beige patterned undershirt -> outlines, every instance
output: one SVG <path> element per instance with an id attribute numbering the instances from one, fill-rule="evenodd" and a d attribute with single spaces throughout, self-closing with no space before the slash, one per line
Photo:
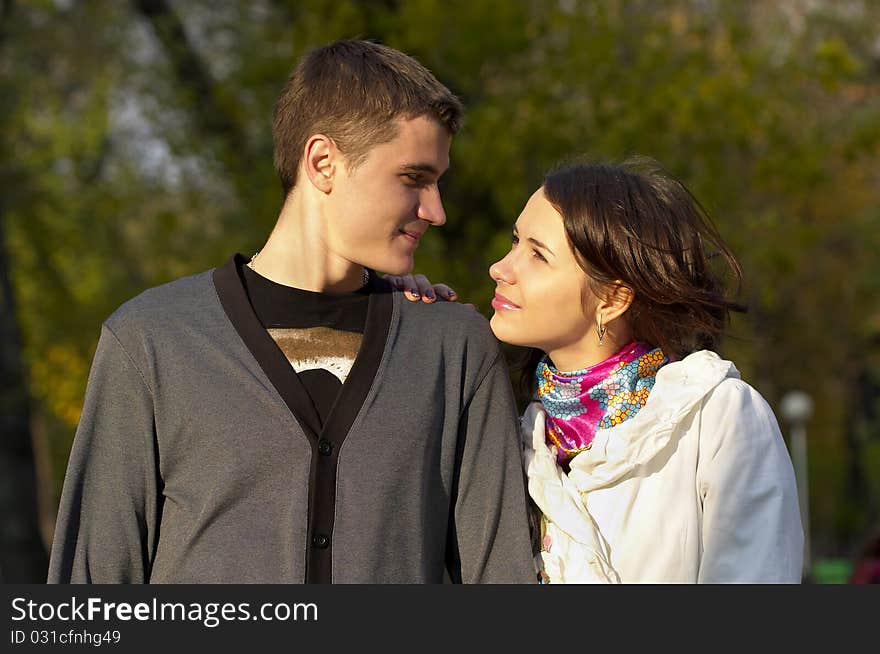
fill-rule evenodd
<path id="1" fill-rule="evenodd" d="M 269 334 L 282 350 L 296 372 L 301 373 L 308 370 L 323 369 L 331 373 L 344 384 L 358 353 L 362 340 L 362 334 L 325 327 L 313 327 L 309 328 L 268 328 Z"/>

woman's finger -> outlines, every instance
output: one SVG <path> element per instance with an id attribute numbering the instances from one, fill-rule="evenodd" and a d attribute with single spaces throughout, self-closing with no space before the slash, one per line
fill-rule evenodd
<path id="1" fill-rule="evenodd" d="M 404 296 L 411 301 L 417 301 L 421 299 L 421 292 L 419 291 L 419 287 L 413 275 L 412 274 L 409 274 L 401 276 L 401 287 L 404 292 Z"/>
<path id="2" fill-rule="evenodd" d="M 449 301 L 457 301 L 457 294 L 454 289 L 445 284 L 440 283 L 432 285 L 437 296 Z"/>
<path id="3" fill-rule="evenodd" d="M 391 284 L 395 288 L 398 290 L 403 290 L 404 286 L 403 283 L 403 279 L 401 276 L 387 274 L 382 277 Z"/>
<path id="4" fill-rule="evenodd" d="M 417 286 L 420 295 L 423 302 L 428 303 L 433 303 L 436 299 L 436 294 L 432 284 L 425 275 L 419 274 L 414 275 L 414 280 Z"/>

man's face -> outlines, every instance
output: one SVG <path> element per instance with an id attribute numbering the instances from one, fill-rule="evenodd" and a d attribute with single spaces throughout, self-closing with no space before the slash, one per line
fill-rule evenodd
<path id="1" fill-rule="evenodd" d="M 414 254 L 420 239 L 430 225 L 445 224 L 445 217 L 437 182 L 449 166 L 450 132 L 438 122 L 428 117 L 398 120 L 398 134 L 392 141 L 375 146 L 369 152 L 365 160 L 351 172 L 343 162 L 335 177 L 329 199 L 327 238 L 329 251 L 344 260 L 392 274 L 404 274 L 413 270 Z"/>

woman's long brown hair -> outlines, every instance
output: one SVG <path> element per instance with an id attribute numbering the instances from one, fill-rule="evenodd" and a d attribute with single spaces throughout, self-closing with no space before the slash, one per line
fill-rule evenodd
<path id="1" fill-rule="evenodd" d="M 561 216 L 572 251 L 590 281 L 593 292 L 600 298 L 611 285 L 621 283 L 634 291 L 633 303 L 623 317 L 634 339 L 661 348 L 674 360 L 701 349 L 714 349 L 729 320 L 730 311 L 745 311 L 742 305 L 727 297 L 724 278 L 733 277 L 738 289 L 742 279 L 741 267 L 721 237 L 704 208 L 681 182 L 662 170 L 658 163 L 646 158 L 634 158 L 618 164 L 583 161 L 568 162 L 553 169 L 544 177 L 543 194 Z M 531 392 L 535 367 L 542 354 L 536 350 L 528 353 L 521 365 L 521 389 Z"/>

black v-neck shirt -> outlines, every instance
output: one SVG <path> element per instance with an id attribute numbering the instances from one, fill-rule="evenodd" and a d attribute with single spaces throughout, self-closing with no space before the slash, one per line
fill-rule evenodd
<path id="1" fill-rule="evenodd" d="M 242 265 L 240 270 L 247 295 L 258 319 L 284 354 L 299 377 L 313 404 L 323 427 L 359 352 L 365 327 L 371 289 L 369 283 L 356 292 L 339 294 L 320 293 L 283 285 L 265 278 L 246 265 Z"/>

